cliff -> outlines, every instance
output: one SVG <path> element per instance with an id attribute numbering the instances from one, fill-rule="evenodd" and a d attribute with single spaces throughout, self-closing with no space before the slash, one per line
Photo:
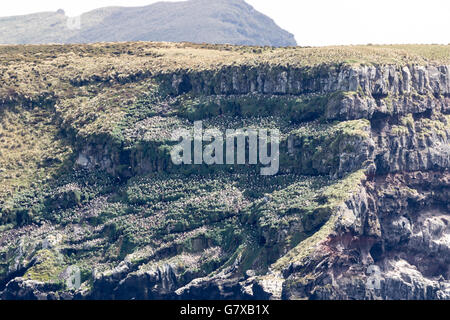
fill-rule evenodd
<path id="1" fill-rule="evenodd" d="M 449 216 L 450 116 L 450 46 L 367 46 L 312 48 L 276 48 L 157 43 L 94 44 L 90 45 L 45 46 L 1 46 L 0 87 L 0 178 L 3 186 L 0 197 L 0 296 L 4 299 L 396 299 L 449 299 L 450 220 Z M 205 128 L 278 128 L 281 132 L 279 174 L 262 177 L 252 165 L 176 166 L 170 161 L 171 133 L 178 128 L 191 128 L 195 120 L 202 120 Z M 79 268 L 81 287 L 73 288 L 66 283 L 70 269 Z"/>

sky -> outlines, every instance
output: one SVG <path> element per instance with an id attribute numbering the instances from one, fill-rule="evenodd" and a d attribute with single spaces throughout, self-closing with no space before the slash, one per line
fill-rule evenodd
<path id="1" fill-rule="evenodd" d="M 271 17 L 281 27 L 294 34 L 298 44 L 304 46 L 369 44 L 431 43 L 450 44 L 450 0 L 444 0 L 350 0 L 245 0 L 257 10 Z M 158 1 L 148 0 L 53 0 L 17 0 L 9 1 L 1 0 L 0 5 L 0 16 L 18 15 L 46 11 L 55 11 L 61 8 L 70 16 L 76 16 L 93 9 L 106 6 L 144 6 Z"/>

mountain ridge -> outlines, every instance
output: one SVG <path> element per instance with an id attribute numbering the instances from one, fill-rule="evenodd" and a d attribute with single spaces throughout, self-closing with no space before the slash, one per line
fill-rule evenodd
<path id="1" fill-rule="evenodd" d="M 293 35 L 277 26 L 273 20 L 257 11 L 243 0 L 192 0 L 176 2 L 160 2 L 140 7 L 107 7 L 95 9 L 76 17 L 67 17 L 63 10 L 10 17 L 0 17 L 0 43 L 9 44 L 82 43 L 105 42 L 150 41 L 189 42 L 202 43 L 248 45 L 295 46 L 296 42 Z M 76 23 L 71 27 L 77 27 L 79 17 L 80 29 L 71 28 L 70 23 Z"/>

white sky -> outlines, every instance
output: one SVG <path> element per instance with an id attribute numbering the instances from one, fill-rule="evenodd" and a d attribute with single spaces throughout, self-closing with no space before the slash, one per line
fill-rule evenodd
<path id="1" fill-rule="evenodd" d="M 245 0 L 256 9 L 271 17 L 278 25 L 294 34 L 299 45 L 305 46 L 358 44 L 425 43 L 450 43 L 450 0 L 444 0 L 307 0 Z M 60 8 L 64 9 L 67 15 L 74 16 L 93 9 L 106 6 L 140 6 L 158 2 L 153 0 L 58 0 L 0 0 L 0 16 L 18 15 L 44 11 L 55 11 Z"/>

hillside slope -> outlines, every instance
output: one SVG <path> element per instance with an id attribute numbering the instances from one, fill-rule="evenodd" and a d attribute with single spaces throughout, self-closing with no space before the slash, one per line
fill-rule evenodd
<path id="1" fill-rule="evenodd" d="M 5 299 L 414 299 L 450 299 L 450 218 L 449 213 L 450 121 L 450 46 L 365 46 L 310 48 L 273 48 L 140 42 L 134 43 L 82 45 L 0 46 L 0 202 L 0 298 Z M 172 130 L 192 127 L 195 120 L 202 120 L 205 128 L 280 128 L 280 172 L 274 176 L 260 176 L 256 167 L 243 165 L 200 166 L 174 166 L 170 160 Z M 80 269 L 81 287 L 72 288 L 67 282 L 74 267 Z"/>
<path id="2" fill-rule="evenodd" d="M 191 0 L 179 2 L 160 2 L 143 7 L 110 7 L 97 9 L 80 15 L 80 29 L 69 28 L 73 22 L 68 22 L 68 18 L 63 11 L 38 13 L 29 15 L 0 18 L 0 44 L 81 43 L 87 43 L 111 41 L 164 41 L 177 42 L 186 41 L 200 43 L 223 43 L 245 45 L 296 46 L 293 35 L 281 29 L 268 17 L 258 12 L 242 0 Z"/>

